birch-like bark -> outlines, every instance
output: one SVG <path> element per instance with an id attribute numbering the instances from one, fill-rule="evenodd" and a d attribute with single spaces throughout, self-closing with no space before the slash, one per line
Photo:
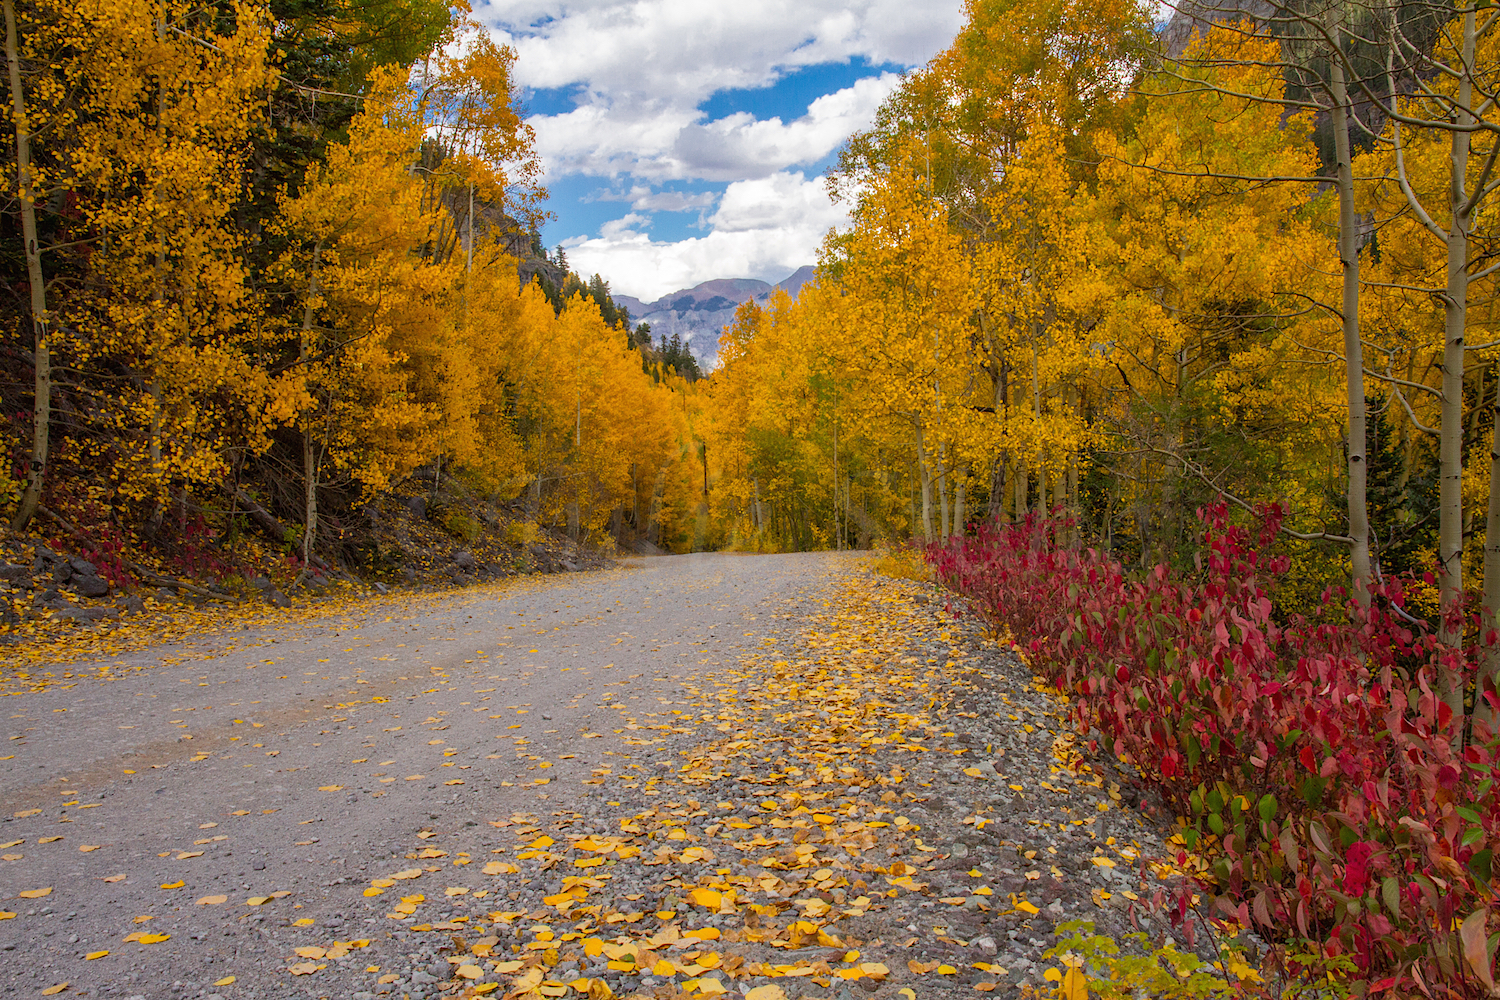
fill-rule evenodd
<path id="1" fill-rule="evenodd" d="M 940 523 L 940 530 L 939 539 L 946 546 L 951 534 L 950 507 L 948 490 L 946 448 L 940 447 L 938 455 L 939 462 L 936 478 L 936 485 L 939 503 Z"/>
<path id="2" fill-rule="evenodd" d="M 924 446 L 922 429 L 919 424 L 917 430 L 917 451 L 921 489 L 921 516 L 924 542 L 930 544 L 933 539 L 932 514 L 932 479 L 926 451 Z"/>
<path id="3" fill-rule="evenodd" d="M 1481 644 L 1485 633 L 1492 629 L 1500 628 L 1500 378 L 1496 378 L 1495 398 L 1491 408 L 1494 420 L 1490 458 L 1490 480 L 1486 521 L 1483 575 L 1483 613 L 1481 633 Z M 1500 678 L 1500 642 L 1493 645 L 1482 645 L 1482 677 Z M 1496 714 L 1483 699 L 1482 694 L 1476 698 L 1475 712 L 1477 717 L 1485 718 L 1493 728 L 1496 721 Z"/>
<path id="4" fill-rule="evenodd" d="M 1474 123 L 1472 111 L 1472 74 L 1475 50 L 1476 15 L 1471 7 L 1463 17 L 1462 59 L 1455 110 L 1456 128 L 1451 131 L 1449 200 L 1452 214 L 1447 234 L 1447 281 L 1444 302 L 1444 336 L 1440 438 L 1439 451 L 1440 461 L 1439 590 L 1443 621 L 1440 634 L 1445 643 L 1456 644 L 1461 638 L 1461 626 L 1452 623 L 1462 592 L 1462 415 L 1467 307 L 1469 232 L 1472 208 L 1468 205 L 1467 176 L 1471 133 L 1466 129 Z M 1444 700 L 1461 713 L 1464 694 L 1456 676 L 1444 678 Z"/>
<path id="5" fill-rule="evenodd" d="M 958 480 L 955 489 L 955 504 L 951 538 L 963 539 L 965 532 L 966 476 Z"/>
<path id="6" fill-rule="evenodd" d="M 318 520 L 318 464 L 311 427 L 303 428 L 302 441 L 305 494 L 305 511 L 303 545 L 303 565 L 311 565 Z M 308 291 L 304 306 L 298 357 L 305 362 L 312 353 L 311 338 L 318 288 L 322 243 L 321 239 L 315 244 L 311 264 Z"/>
<path id="7" fill-rule="evenodd" d="M 26 528 L 40 504 L 49 454 L 50 401 L 51 387 L 50 352 L 45 280 L 41 264 L 35 207 L 34 180 L 31 164 L 31 134 L 22 80 L 14 0 L 4 0 L 6 48 L 15 132 L 19 198 L 33 332 L 34 399 L 33 414 L 33 437 L 28 480 L 10 527 L 17 532 Z"/>
<path id="8" fill-rule="evenodd" d="M 1346 496 L 1349 525 L 1352 588 L 1355 602 L 1362 606 L 1368 605 L 1371 570 L 1366 483 L 1367 478 L 1366 431 L 1367 419 L 1360 334 L 1358 241 L 1349 129 L 1350 104 L 1342 63 L 1336 58 L 1331 61 L 1330 86 L 1333 103 L 1331 110 L 1336 159 L 1336 184 L 1339 202 L 1339 250 L 1342 272 L 1342 323 L 1346 372 L 1346 395 L 1348 434 Z"/>

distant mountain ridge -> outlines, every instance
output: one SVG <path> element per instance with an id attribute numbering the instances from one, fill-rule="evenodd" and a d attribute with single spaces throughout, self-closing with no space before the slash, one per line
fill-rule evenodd
<path id="1" fill-rule="evenodd" d="M 643 322 L 650 324 L 653 340 L 679 335 L 706 370 L 717 361 L 720 333 L 733 319 L 736 310 L 745 300 L 766 301 L 774 290 L 780 288 L 795 298 L 803 285 L 815 277 L 816 267 L 807 264 L 776 285 L 756 279 L 734 278 L 713 279 L 669 294 L 649 303 L 627 295 L 612 294 L 615 303 L 629 310 L 632 324 Z"/>

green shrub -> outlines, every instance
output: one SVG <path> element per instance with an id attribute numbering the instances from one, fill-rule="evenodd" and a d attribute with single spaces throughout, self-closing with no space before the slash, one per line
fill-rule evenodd
<path id="1" fill-rule="evenodd" d="M 482 530 L 482 524 L 461 511 L 450 511 L 443 516 L 442 522 L 446 530 L 454 537 L 467 543 L 471 543 L 478 538 Z"/>

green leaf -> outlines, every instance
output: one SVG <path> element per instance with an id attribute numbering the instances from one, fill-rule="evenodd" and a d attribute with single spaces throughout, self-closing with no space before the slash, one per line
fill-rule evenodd
<path id="1" fill-rule="evenodd" d="M 1260 799 L 1257 808 L 1262 821 L 1266 823 L 1272 822 L 1275 818 L 1277 813 L 1278 805 L 1277 801 L 1274 795 L 1268 793 Z"/>
<path id="2" fill-rule="evenodd" d="M 1400 889 L 1398 881 L 1395 877 L 1387 877 L 1382 884 L 1381 890 L 1384 903 L 1393 916 L 1400 917 Z"/>
<path id="3" fill-rule="evenodd" d="M 1489 848 L 1475 853 L 1468 861 L 1468 867 L 1473 873 L 1486 883 L 1492 880 L 1492 866 L 1493 852 Z"/>

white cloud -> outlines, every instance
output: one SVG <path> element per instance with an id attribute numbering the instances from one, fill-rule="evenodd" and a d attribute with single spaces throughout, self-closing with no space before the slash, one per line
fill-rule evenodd
<path id="1" fill-rule="evenodd" d="M 682 192 L 668 191 L 652 194 L 645 194 L 635 197 L 631 204 L 632 209 L 638 211 L 659 211 L 678 212 L 711 206 L 717 198 L 713 192 L 704 192 L 693 194 Z"/>
<path id="2" fill-rule="evenodd" d="M 633 214 L 620 221 L 635 220 L 627 225 L 607 224 L 596 238 L 576 237 L 565 241 L 571 266 L 580 272 L 607 274 L 614 290 L 650 302 L 672 291 L 720 277 L 755 277 L 775 283 L 802 265 L 814 263 L 818 244 L 829 229 L 847 223 L 845 211 L 828 200 L 820 178 L 807 179 L 800 173 L 780 173 L 767 178 L 732 183 L 726 189 L 717 212 L 710 219 L 714 229 L 706 236 L 673 242 L 658 242 L 631 227 L 641 219 Z"/>
<path id="3" fill-rule="evenodd" d="M 588 237 L 568 228 L 568 206 L 554 203 L 571 261 L 581 273 L 603 273 L 618 291 L 647 300 L 716 277 L 757 277 L 774 282 L 813 260 L 827 229 L 848 223 L 843 209 L 828 202 L 821 180 L 797 171 L 828 157 L 850 134 L 868 125 L 879 105 L 900 82 L 894 73 L 867 77 L 831 94 L 808 93 L 807 110 L 761 120 L 742 112 L 711 121 L 698 107 L 720 90 L 765 88 L 800 68 L 862 59 L 873 65 L 920 66 L 948 44 L 963 21 L 963 0 L 736 0 L 480 0 L 474 15 L 517 52 L 517 84 L 529 89 L 561 88 L 576 93 L 576 107 L 564 113 L 532 116 L 538 151 L 551 180 L 574 174 L 615 179 L 591 200 L 629 202 L 631 212 Z M 651 239 L 650 213 L 696 209 L 708 234 L 671 243 Z M 728 184 L 722 194 L 661 191 L 663 183 L 677 179 Z"/>
<path id="4" fill-rule="evenodd" d="M 518 51 L 517 81 L 528 88 L 579 88 L 579 106 L 564 114 L 532 117 L 538 149 L 551 175 L 578 173 L 606 176 L 628 173 L 649 179 L 686 178 L 734 180 L 816 161 L 831 152 L 848 135 L 864 125 L 896 83 L 894 74 L 868 78 L 813 103 L 806 115 L 790 122 L 737 115 L 707 123 L 697 106 L 719 90 L 768 86 L 792 69 L 862 57 L 875 64 L 919 65 L 948 43 L 962 20 L 960 0 L 914 5 L 904 0 L 746 0 L 712 4 L 699 0 L 598 0 L 564 4 L 555 0 L 492 0 L 476 9 L 476 16 Z"/>
<path id="5" fill-rule="evenodd" d="M 476 18 L 492 26 L 519 52 L 518 82 L 527 87 L 549 88 L 583 84 L 589 92 L 615 100 L 630 96 L 692 108 L 719 89 L 763 86 L 774 81 L 781 69 L 864 57 L 875 63 L 919 64 L 948 43 L 962 21 L 960 2 L 911 4 L 908 0 L 738 0 L 732 3 L 711 3 L 700 0 L 492 0 L 476 7 Z"/>

